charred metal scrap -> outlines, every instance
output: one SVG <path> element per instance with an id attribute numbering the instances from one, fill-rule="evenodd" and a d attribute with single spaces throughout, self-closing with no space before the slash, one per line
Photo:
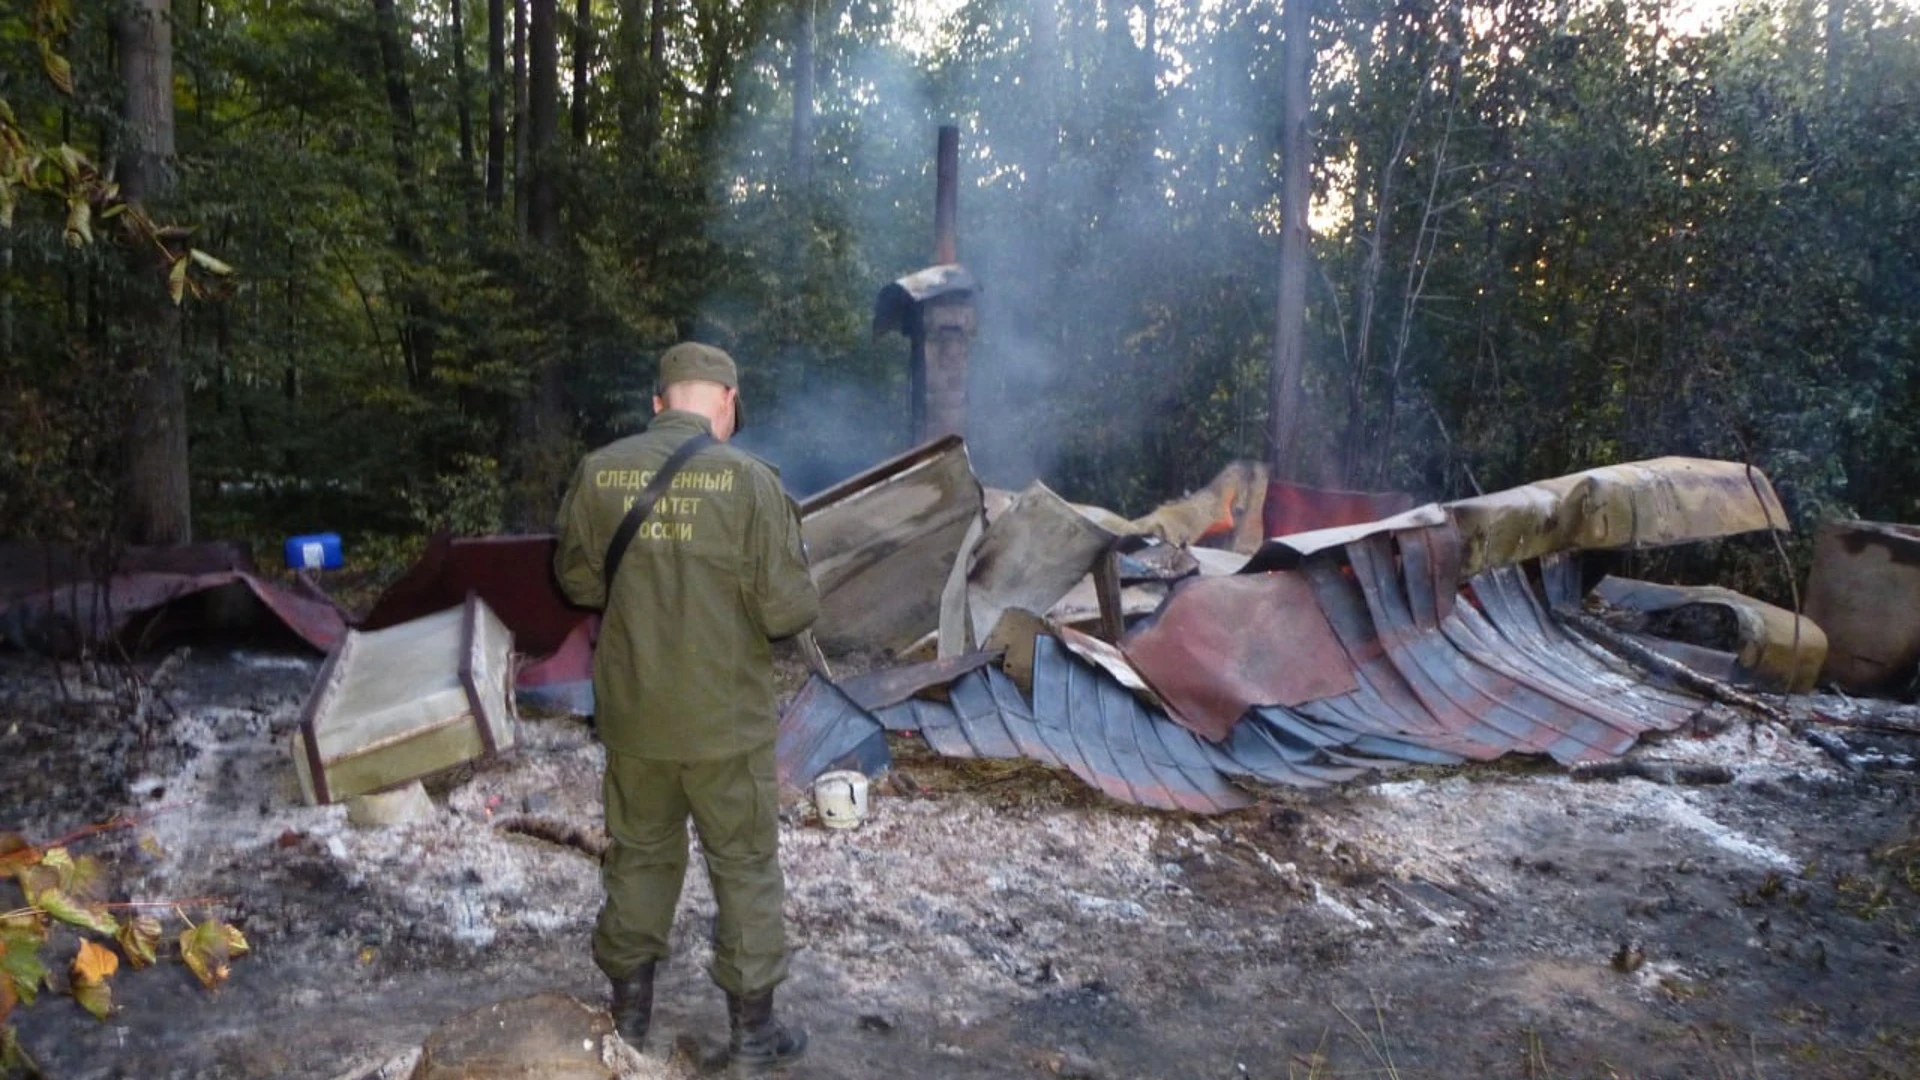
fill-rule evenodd
<path id="1" fill-rule="evenodd" d="M 163 547 L 127 547 L 109 567 L 94 566 L 78 549 L 56 544 L 0 544 L 0 641 L 20 648 L 59 654 L 121 637 L 165 615 L 187 630 L 233 628 L 259 623 L 261 615 L 276 621 L 318 652 L 331 650 L 347 631 L 345 616 L 322 591 L 304 576 L 285 587 L 258 575 L 250 553 L 242 545 L 218 542 Z"/>
<path id="2" fill-rule="evenodd" d="M 1178 581 L 1158 610 L 1109 644 L 1006 605 L 1036 629 L 1016 634 L 1001 667 L 957 661 L 942 699 L 934 668 L 868 682 L 891 689 L 866 706 L 809 685 L 782 719 L 782 776 L 803 785 L 833 749 L 842 756 L 878 731 L 917 732 L 935 752 L 954 757 L 1025 758 L 1070 771 L 1116 800 L 1163 809 L 1215 814 L 1247 805 L 1260 785 L 1318 788 L 1410 764 L 1450 764 L 1517 753 L 1544 755 L 1566 765 L 1618 758 L 1644 733 L 1674 729 L 1697 711 L 1699 701 L 1652 684 L 1627 665 L 1560 628 L 1549 607 L 1582 601 L 1578 567 L 1561 553 L 1583 549 L 1657 546 L 1785 525 L 1767 478 L 1731 463 L 1663 459 L 1583 473 L 1457 504 L 1420 507 L 1382 520 L 1269 540 L 1237 575 L 1192 575 Z M 1710 598 L 1746 614 L 1744 643 L 1776 668 L 1777 623 L 1735 596 Z M 1040 601 L 1086 561 L 1088 551 L 1075 549 L 1072 566 L 1022 577 L 1048 580 Z M 1011 544 L 1027 558 L 1046 558 L 1044 547 Z M 1806 660 L 1796 655 L 1784 666 L 1800 679 Z M 1010 675 L 1032 679 L 1029 698 Z"/>

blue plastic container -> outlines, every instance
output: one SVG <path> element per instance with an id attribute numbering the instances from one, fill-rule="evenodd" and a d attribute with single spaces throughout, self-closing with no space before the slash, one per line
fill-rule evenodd
<path id="1" fill-rule="evenodd" d="M 291 537 L 285 542 L 284 555 L 287 566 L 292 569 L 338 569 L 344 564 L 339 534 L 330 532 Z"/>

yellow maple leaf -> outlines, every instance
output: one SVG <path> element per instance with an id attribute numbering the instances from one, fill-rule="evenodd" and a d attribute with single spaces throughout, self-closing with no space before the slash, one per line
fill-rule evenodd
<path id="1" fill-rule="evenodd" d="M 82 940 L 71 969 L 75 981 L 81 983 L 99 983 L 112 976 L 118 969 L 119 957 L 113 950 L 92 941 Z"/>

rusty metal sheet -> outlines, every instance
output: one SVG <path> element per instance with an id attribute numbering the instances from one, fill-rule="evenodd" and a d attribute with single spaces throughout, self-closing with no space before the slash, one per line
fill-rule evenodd
<path id="1" fill-rule="evenodd" d="M 946 686 L 975 670 L 993 662 L 1000 654 L 993 651 L 976 651 L 949 658 L 877 670 L 837 681 L 838 687 L 861 707 L 868 710 L 879 710 L 903 701 L 932 688 Z"/>
<path id="2" fill-rule="evenodd" d="M 1769 529 L 1787 530 L 1789 521 L 1766 475 L 1742 463 L 1679 457 L 1664 458 L 1604 467 L 1447 504 L 1447 509 L 1468 542 L 1465 566 L 1467 574 L 1540 557 L 1551 552 L 1579 549 L 1632 549 L 1664 546 Z"/>
<path id="3" fill-rule="evenodd" d="M 1314 715 L 1339 716 L 1343 704 L 1351 707 L 1345 718 L 1352 722 L 1371 722 L 1375 728 L 1355 727 L 1370 734 L 1399 737 L 1474 760 L 1491 760 L 1510 750 L 1513 742 L 1507 734 L 1470 716 L 1460 723 L 1444 722 L 1428 709 L 1396 665 L 1390 660 L 1358 583 L 1332 559 L 1315 559 L 1303 565 L 1301 572 L 1314 588 L 1316 598 L 1347 653 L 1361 687 L 1353 696 L 1303 704 L 1299 710 Z"/>
<path id="4" fill-rule="evenodd" d="M 787 706 L 780 717 L 776 739 L 776 764 L 779 783 L 791 793 L 804 792 L 819 774 L 837 768 L 853 768 L 873 776 L 891 764 L 882 724 L 828 680 L 814 674 Z"/>
<path id="5" fill-rule="evenodd" d="M 1561 677 L 1560 670 L 1525 651 L 1497 646 L 1497 635 L 1479 632 L 1475 613 L 1455 610 L 1463 553 L 1463 538 L 1449 526 L 1404 532 L 1395 537 L 1400 551 L 1402 572 L 1417 623 L 1423 631 L 1440 631 L 1459 651 L 1478 663 L 1568 709 L 1591 716 L 1614 730 L 1635 736 L 1652 727 L 1665 727 L 1659 715 L 1646 713 L 1632 695 L 1616 700 L 1601 686 L 1571 684 Z"/>
<path id="6" fill-rule="evenodd" d="M 1520 569 L 1508 567 L 1482 573 L 1469 581 L 1467 590 L 1483 608 L 1491 631 L 1514 646 L 1523 655 L 1533 656 L 1548 671 L 1560 674 L 1568 685 L 1591 698 L 1621 702 L 1621 707 L 1639 714 L 1650 729 L 1664 730 L 1676 726 L 1700 707 L 1698 699 L 1670 692 L 1644 681 L 1640 673 L 1598 646 L 1570 634 L 1555 624 Z"/>
<path id="7" fill-rule="evenodd" d="M 1571 641 L 1540 638 L 1537 647 L 1521 647 L 1503 636 L 1495 623 L 1470 604 L 1462 604 L 1443 626 L 1443 632 L 1462 650 L 1570 706 L 1604 714 L 1615 727 L 1638 734 L 1651 729 L 1664 729 L 1672 725 L 1664 706 L 1650 697 L 1648 685 L 1599 665 Z"/>
<path id="8" fill-rule="evenodd" d="M 345 615 L 310 583 L 297 591 L 238 570 L 191 575 L 160 572 L 124 573 L 99 581 L 77 581 L 18 598 L 0 612 L 0 629 L 17 647 L 62 652 L 118 637 L 137 620 L 194 598 L 205 598 L 207 610 L 191 629 L 223 629 L 230 623 L 243 622 L 253 609 L 243 600 L 239 609 L 232 608 L 228 597 L 250 597 L 277 621 L 319 652 L 331 651 L 347 634 Z"/>
<path id="9" fill-rule="evenodd" d="M 1920 667 L 1920 526 L 1860 521 L 1826 523 L 1818 533 L 1806 595 L 1806 614 L 1827 633 L 1830 646 L 1823 670 L 1824 677 L 1849 692 L 1867 694 L 1906 689 Z"/>
<path id="10" fill-rule="evenodd" d="M 1812 689 L 1828 652 L 1828 637 L 1813 620 L 1733 590 L 1715 586 L 1676 586 L 1610 576 L 1596 584 L 1593 594 L 1612 607 L 1650 615 L 1681 612 L 1700 607 L 1720 610 L 1733 625 L 1735 647 L 1727 650 L 1712 642 L 1678 640 L 1682 643 L 1718 652 L 1733 652 L 1737 662 L 1734 678 L 1743 684 L 1786 693 L 1806 693 Z M 1650 629 L 1655 636 L 1673 639 L 1679 636 Z"/>
<path id="11" fill-rule="evenodd" d="M 882 648 L 902 652 L 939 627 L 941 592 L 969 528 L 982 515 L 982 490 L 970 467 L 963 440 L 953 435 L 920 446 L 807 499 L 801 506 L 803 536 L 808 547 L 812 574 L 821 594 L 822 616 L 814 629 L 823 645 L 839 649 Z"/>
<path id="12" fill-rule="evenodd" d="M 1188 579 L 1175 589 L 1156 617 L 1132 630 L 1120 645 L 1125 656 L 1168 705 L 1174 717 L 1208 740 L 1221 743 L 1252 705 L 1290 705 L 1357 691 L 1358 681 L 1308 582 L 1294 574 L 1276 573 Z"/>
<path id="13" fill-rule="evenodd" d="M 1110 677 L 1154 708 L 1163 710 L 1166 706 L 1118 646 L 1067 626 L 1052 624 L 1047 628 L 1066 648 L 1087 663 L 1101 669 Z"/>
<path id="14" fill-rule="evenodd" d="M 1461 652 L 1444 635 L 1419 628 L 1408 600 L 1402 576 L 1394 572 L 1394 541 L 1388 537 L 1373 537 L 1346 547 L 1389 656 L 1431 711 L 1450 726 L 1473 719 L 1504 732 L 1515 750 L 1546 753 L 1563 764 L 1621 755 L 1633 745 L 1636 732 L 1620 730 L 1602 718 L 1555 700 L 1524 682 Z M 1424 571 L 1408 567 L 1407 578 Z"/>
<path id="15" fill-rule="evenodd" d="M 1016 609 L 1039 612 L 1048 610 L 1082 579 L 1099 556 L 1114 542 L 1117 536 L 1078 511 L 1038 480 L 987 528 L 975 550 L 968 576 L 968 610 L 974 641 L 988 640 L 1005 610 Z"/>
<path id="16" fill-rule="evenodd" d="M 131 545 L 104 552 L 73 544 L 26 541 L 0 543 L 0 609 L 20 598 L 47 592 L 57 587 L 121 574 L 150 573 L 195 576 L 230 571 L 253 573 L 257 570 L 248 545 L 230 540 L 160 546 Z"/>

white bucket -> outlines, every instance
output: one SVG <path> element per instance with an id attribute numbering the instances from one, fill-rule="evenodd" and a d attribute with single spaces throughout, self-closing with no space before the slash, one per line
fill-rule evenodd
<path id="1" fill-rule="evenodd" d="M 865 818 L 868 806 L 868 779 L 864 774 L 850 769 L 823 773 L 814 782 L 814 801 L 822 823 L 829 828 L 846 829 L 857 827 Z"/>

